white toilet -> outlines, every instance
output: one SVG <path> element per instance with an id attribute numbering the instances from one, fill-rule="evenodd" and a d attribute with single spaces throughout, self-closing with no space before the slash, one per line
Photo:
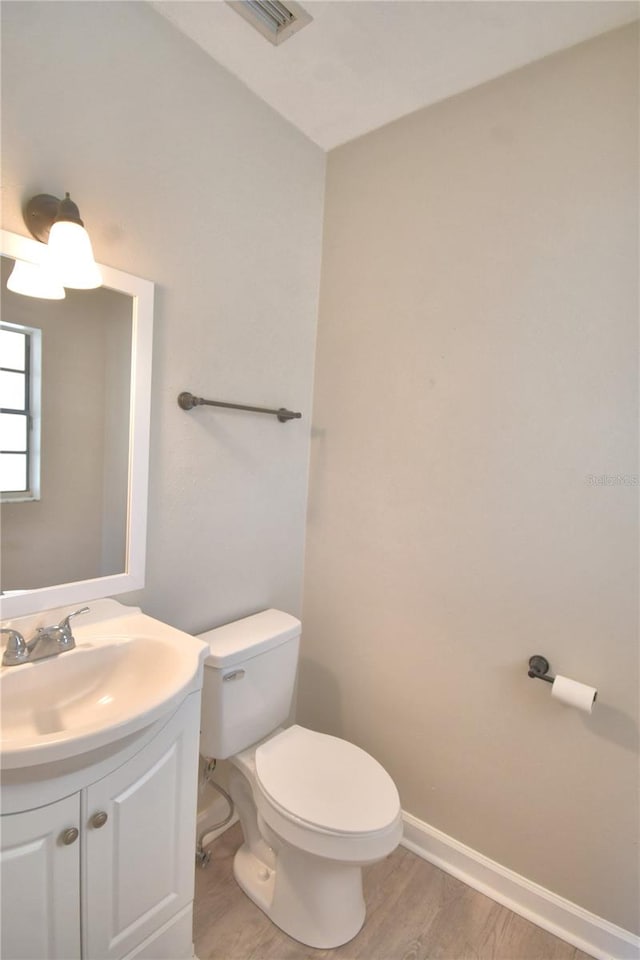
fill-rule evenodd
<path id="1" fill-rule="evenodd" d="M 281 929 L 300 942 L 316 948 L 332 948 L 351 940 L 364 924 L 365 906 L 362 889 L 362 866 L 383 858 L 394 850 L 402 836 L 400 800 L 395 785 L 382 766 L 362 749 L 345 741 L 295 725 L 283 730 L 291 705 L 297 666 L 301 623 L 296 617 L 271 609 L 199 635 L 211 647 L 204 669 L 200 751 L 206 757 L 231 760 L 230 792 L 239 815 L 245 840 L 234 859 L 234 874 L 241 888 Z"/>

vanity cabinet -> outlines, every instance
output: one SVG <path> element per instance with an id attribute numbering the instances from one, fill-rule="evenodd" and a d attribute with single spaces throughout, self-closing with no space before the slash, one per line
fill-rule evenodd
<path id="1" fill-rule="evenodd" d="M 112 770 L 75 793 L 47 805 L 2 816 L 2 959 L 7 960 L 187 960 L 193 956 L 192 934 L 199 715 L 199 694 L 189 696 L 157 734 L 139 751 Z"/>
<path id="2" fill-rule="evenodd" d="M 74 795 L 43 807 L 2 817 L 1 888 L 2 892 L 1 939 L 0 956 L 5 960 L 42 960 L 46 958 L 71 960 L 80 956 L 80 862 L 78 841 L 64 843 L 64 832 L 78 827 L 80 816 L 80 796 Z"/>

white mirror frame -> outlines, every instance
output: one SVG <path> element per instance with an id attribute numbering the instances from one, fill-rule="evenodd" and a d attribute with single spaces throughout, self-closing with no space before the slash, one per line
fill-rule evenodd
<path id="1" fill-rule="evenodd" d="M 65 605 L 83 602 L 139 589 L 144 586 L 145 570 L 150 420 L 154 283 L 103 265 L 99 265 L 103 276 L 103 286 L 132 296 L 132 349 L 130 395 L 129 478 L 126 542 L 125 571 L 120 574 L 61 584 L 0 596 L 1 616 L 6 619 L 18 617 Z M 37 259 L 41 247 L 40 242 L 0 229 L 0 253 L 10 258 L 32 262 Z"/>

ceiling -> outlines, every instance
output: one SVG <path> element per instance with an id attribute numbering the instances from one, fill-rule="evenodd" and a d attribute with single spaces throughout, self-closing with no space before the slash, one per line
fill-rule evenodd
<path id="1" fill-rule="evenodd" d="M 639 18 L 640 3 L 627 0 L 439 0 L 300 0 L 314 20 L 279 46 L 273 46 L 222 0 L 159 0 L 151 5 L 174 25 L 319 146 L 329 150 L 415 110 L 444 99 L 545 56 Z"/>

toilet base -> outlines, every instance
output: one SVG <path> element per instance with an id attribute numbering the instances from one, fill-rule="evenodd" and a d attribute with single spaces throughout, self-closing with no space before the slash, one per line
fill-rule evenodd
<path id="1" fill-rule="evenodd" d="M 362 868 L 316 857 L 283 845 L 279 848 L 274 867 L 270 867 L 252 853 L 247 844 L 243 843 L 234 857 L 234 876 L 242 890 L 276 925 L 292 938 L 308 946 L 324 949 L 336 948 L 354 938 L 362 927 L 365 919 L 365 905 L 362 888 Z"/>

